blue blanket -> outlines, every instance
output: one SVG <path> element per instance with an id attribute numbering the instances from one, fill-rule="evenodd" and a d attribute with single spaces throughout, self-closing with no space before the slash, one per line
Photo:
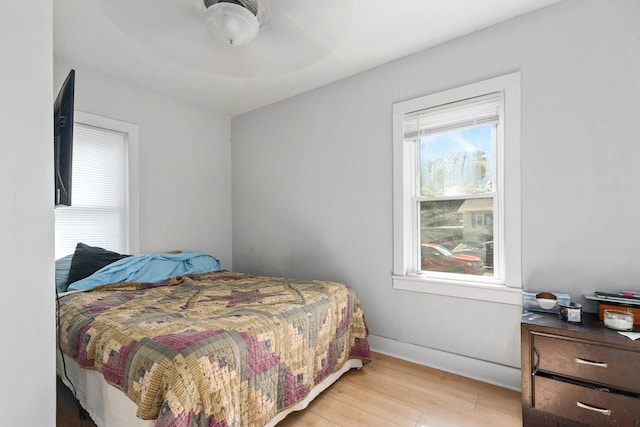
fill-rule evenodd
<path id="1" fill-rule="evenodd" d="M 69 285 L 67 291 L 82 290 L 87 290 L 110 283 L 131 282 L 158 283 L 170 277 L 191 274 L 203 273 L 220 270 L 219 260 L 206 253 L 194 251 L 188 251 L 173 254 L 166 254 L 160 253 L 131 256 L 117 261 L 102 268 L 86 278 L 77 281 Z"/>

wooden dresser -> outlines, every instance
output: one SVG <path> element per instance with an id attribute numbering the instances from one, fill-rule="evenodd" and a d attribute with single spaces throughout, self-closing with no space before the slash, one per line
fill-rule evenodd
<path id="1" fill-rule="evenodd" d="M 570 324 L 561 320 L 554 314 L 528 312 L 523 314 L 521 325 L 522 371 L 522 405 L 524 426 L 640 426 L 640 340 L 635 341 L 605 327 L 595 314 L 583 313 L 583 325 Z M 640 326 L 634 326 L 634 332 L 640 332 Z"/>

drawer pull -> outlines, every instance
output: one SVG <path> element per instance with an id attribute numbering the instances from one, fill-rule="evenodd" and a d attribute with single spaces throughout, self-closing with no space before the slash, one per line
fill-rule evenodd
<path id="1" fill-rule="evenodd" d="M 580 358 L 575 358 L 575 362 L 577 363 L 600 367 L 604 368 L 608 368 L 608 364 L 603 362 L 598 362 L 587 360 Z"/>
<path id="2" fill-rule="evenodd" d="M 577 404 L 578 407 L 596 412 L 608 416 L 610 416 L 612 411 L 611 410 L 598 408 L 588 405 L 578 401 Z"/>
<path id="3" fill-rule="evenodd" d="M 535 357 L 536 355 L 536 360 L 532 371 L 532 375 L 536 375 L 539 368 L 540 359 L 540 355 L 538 350 L 534 347 L 533 350 Z"/>

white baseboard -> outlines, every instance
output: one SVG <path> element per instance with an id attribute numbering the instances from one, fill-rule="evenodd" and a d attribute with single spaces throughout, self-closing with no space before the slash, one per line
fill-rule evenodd
<path id="1" fill-rule="evenodd" d="M 398 341 L 374 335 L 369 335 L 368 340 L 372 351 L 455 374 L 514 390 L 521 391 L 521 370 L 516 368 L 439 350 Z"/>

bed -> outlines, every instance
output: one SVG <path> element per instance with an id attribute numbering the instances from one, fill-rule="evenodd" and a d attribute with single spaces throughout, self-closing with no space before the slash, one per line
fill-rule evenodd
<path id="1" fill-rule="evenodd" d="M 77 397 L 99 427 L 261 426 L 274 425 L 292 411 L 303 409 L 316 396 L 349 369 L 359 368 L 370 359 L 366 325 L 361 304 L 353 289 L 341 283 L 315 280 L 310 281 L 268 277 L 219 270 L 172 276 L 161 281 L 122 281 L 63 293 L 59 296 L 58 371 L 63 382 L 76 390 Z M 95 273 L 130 261 L 118 260 Z"/>

